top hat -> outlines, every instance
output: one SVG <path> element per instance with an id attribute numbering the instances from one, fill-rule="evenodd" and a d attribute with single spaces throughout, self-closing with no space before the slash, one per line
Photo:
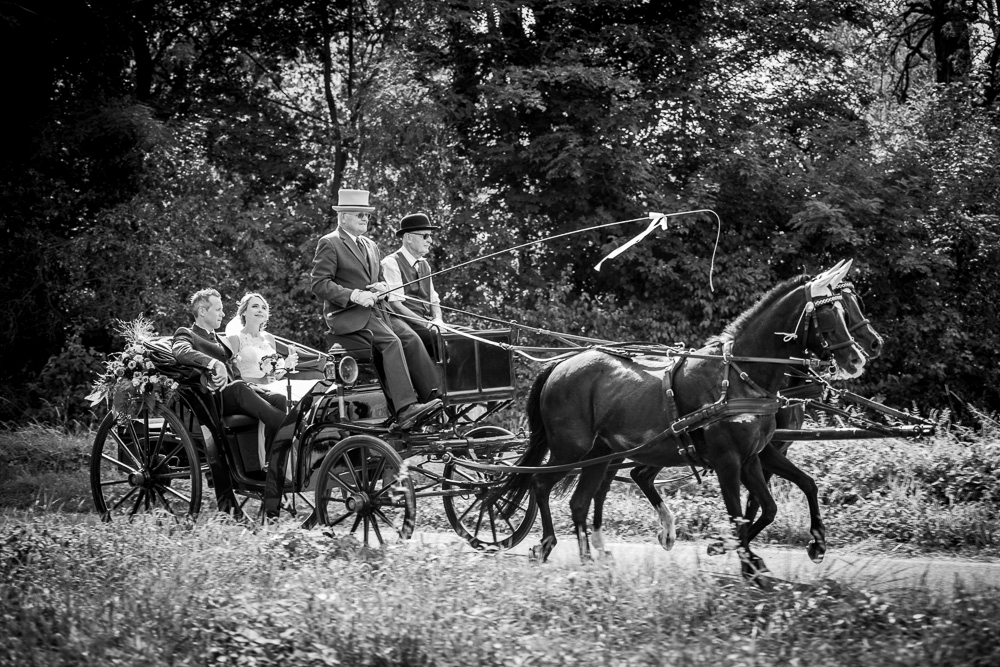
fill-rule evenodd
<path id="1" fill-rule="evenodd" d="M 369 192 L 365 190 L 340 189 L 338 205 L 332 207 L 336 212 L 345 211 L 370 212 L 375 210 L 375 207 L 369 205 Z"/>
<path id="2" fill-rule="evenodd" d="M 414 214 L 409 214 L 402 218 L 400 222 L 400 227 L 396 234 L 397 237 L 401 237 L 407 233 L 429 230 L 436 230 L 441 228 L 430 224 L 429 219 L 424 213 L 416 213 Z"/>

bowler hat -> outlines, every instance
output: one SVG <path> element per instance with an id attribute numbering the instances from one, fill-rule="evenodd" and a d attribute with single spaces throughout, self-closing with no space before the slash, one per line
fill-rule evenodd
<path id="1" fill-rule="evenodd" d="M 429 219 L 424 213 L 416 213 L 407 215 L 401 219 L 399 229 L 396 233 L 396 237 L 401 237 L 407 233 L 429 230 L 436 230 L 441 228 L 430 224 Z"/>
<path id="2" fill-rule="evenodd" d="M 352 211 L 367 212 L 374 211 L 375 207 L 369 205 L 369 192 L 365 190 L 339 189 L 339 196 L 338 205 L 332 207 L 336 211 Z"/>

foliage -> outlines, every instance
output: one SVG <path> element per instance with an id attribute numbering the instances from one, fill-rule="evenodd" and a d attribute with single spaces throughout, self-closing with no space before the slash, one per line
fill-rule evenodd
<path id="1" fill-rule="evenodd" d="M 0 530 L 0 598 L 7 613 L 0 616 L 0 646 L 9 664 L 152 664 L 168 658 L 180 664 L 224 661 L 232 664 L 480 665 L 617 663 L 711 665 L 795 664 L 838 665 L 890 664 L 895 665 L 990 664 L 997 659 L 997 596 L 990 589 L 941 598 L 920 594 L 887 596 L 826 582 L 807 588 L 780 585 L 768 594 L 732 580 L 645 566 L 623 574 L 597 566 L 570 571 L 557 567 L 536 567 L 520 559 L 489 557 L 448 546 L 416 544 L 373 552 L 314 531 L 281 530 L 255 534 L 218 521 L 192 526 L 139 521 L 131 524 L 6 523 Z"/>
<path id="2" fill-rule="evenodd" d="M 145 316 L 164 332 L 188 323 L 183 303 L 195 290 L 212 285 L 230 302 L 246 291 L 262 291 L 272 305 L 274 330 L 312 347 L 324 345 L 318 302 L 311 296 L 309 270 L 316 239 L 333 225 L 328 206 L 340 186 L 368 187 L 379 208 L 373 236 L 388 251 L 399 216 L 422 209 L 445 227 L 430 258 L 439 270 L 464 265 L 436 279 L 446 303 L 555 330 L 565 325 L 598 337 L 698 343 L 721 329 L 777 281 L 853 256 L 869 316 L 890 343 L 856 388 L 885 396 L 890 403 L 950 408 L 960 420 L 972 420 L 967 404 L 1000 408 L 996 255 L 999 230 L 996 17 L 979 1 L 888 3 L 863 0 L 619 3 L 602 0 L 459 2 L 268 3 L 183 1 L 169 4 L 83 3 L 68 10 L 0 8 L 1 49 L 21 66 L 13 76 L 15 132 L 0 160 L 0 294 L 0 343 L 20 353 L 0 358 L 1 419 L 79 420 L 81 351 L 112 352 L 114 319 Z M 599 273 L 592 266 L 646 224 L 647 213 L 710 209 L 718 213 L 683 215 Z M 633 220 L 483 260 L 485 255 L 564 232 Z M 899 65 L 908 79 L 904 103 L 885 91 Z"/>

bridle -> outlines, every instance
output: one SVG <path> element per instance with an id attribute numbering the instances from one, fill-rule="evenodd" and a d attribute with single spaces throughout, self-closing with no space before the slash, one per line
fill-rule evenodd
<path id="1" fill-rule="evenodd" d="M 858 306 L 858 312 L 862 315 L 861 319 L 853 324 L 848 324 L 848 332 L 853 336 L 854 332 L 863 327 L 867 326 L 869 330 L 876 340 L 880 348 L 884 344 L 884 340 L 880 334 L 872 327 L 869 319 L 864 316 L 864 312 L 861 306 L 862 301 L 860 295 L 855 291 L 853 283 L 846 281 L 842 281 L 833 289 L 836 294 L 846 294 L 853 298 Z M 863 346 L 859 346 L 866 358 L 872 358 Z"/>
<path id="2" fill-rule="evenodd" d="M 811 295 L 804 305 L 793 333 L 781 332 L 774 332 L 778 335 L 782 336 L 785 343 L 799 338 L 798 330 L 803 328 L 803 338 L 807 352 L 811 328 L 820 336 L 820 344 L 824 351 L 831 352 L 856 344 L 853 334 L 853 328 L 848 329 L 846 317 L 835 308 L 835 304 L 843 302 L 843 297 L 835 291 L 834 295 L 817 297 Z M 847 340 L 837 343 L 831 343 L 832 334 L 837 328 L 836 320 L 838 316 L 843 322 L 848 334 Z M 805 287 L 809 290 L 809 282 Z M 832 306 L 828 309 L 823 307 Z"/>

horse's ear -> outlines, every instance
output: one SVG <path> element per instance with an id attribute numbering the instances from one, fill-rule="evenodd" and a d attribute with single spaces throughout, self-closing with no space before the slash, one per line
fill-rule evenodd
<path id="1" fill-rule="evenodd" d="M 835 278 L 831 283 L 831 285 L 835 286 L 842 282 L 851 269 L 853 263 L 853 259 L 848 260 L 842 260 L 833 270 Z"/>
<path id="2" fill-rule="evenodd" d="M 808 283 L 810 290 L 810 297 L 815 298 L 832 295 L 831 285 L 837 271 L 837 266 L 819 274 Z"/>

